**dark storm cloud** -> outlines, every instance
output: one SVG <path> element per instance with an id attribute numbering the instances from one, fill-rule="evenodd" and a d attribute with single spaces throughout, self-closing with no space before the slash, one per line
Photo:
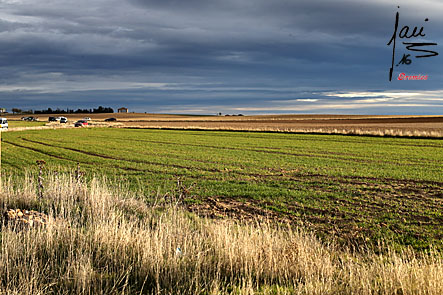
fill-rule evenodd
<path id="1" fill-rule="evenodd" d="M 31 108 L 45 107 L 54 105 L 80 107 L 86 104 L 124 104 L 132 106 L 141 111 L 152 107 L 158 110 L 198 109 L 211 111 L 221 107 L 234 109 L 260 104 L 256 112 L 275 111 L 286 108 L 292 113 L 297 106 L 302 110 L 315 105 L 359 101 L 359 97 L 327 96 L 324 92 L 387 90 L 439 90 L 443 78 L 438 70 L 442 66 L 440 57 L 414 64 L 414 71 L 425 71 L 433 78 L 425 83 L 389 83 L 387 79 L 391 50 L 386 44 L 392 33 L 396 3 L 389 1 L 351 1 L 227 0 L 223 1 L 207 0 L 176 1 L 172 0 L 90 0 L 66 1 L 10 0 L 0 2 L 0 103 L 2 107 L 17 106 Z M 443 24 L 439 16 L 443 10 L 439 1 L 402 1 L 400 10 L 403 20 L 411 25 L 422 25 L 424 17 L 430 17 L 428 37 L 438 44 L 442 42 L 439 29 Z"/>

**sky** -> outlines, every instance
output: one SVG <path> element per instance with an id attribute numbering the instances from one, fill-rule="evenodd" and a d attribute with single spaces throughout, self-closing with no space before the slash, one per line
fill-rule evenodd
<path id="1" fill-rule="evenodd" d="M 443 0 L 400 1 L 382 0 L 314 0 L 310 1 L 288 0 L 17 0 L 0 0 L 0 106 L 10 111 L 13 107 L 24 109 L 69 108 L 93 108 L 101 105 L 115 108 L 126 107 L 135 112 L 187 114 L 270 114 L 290 113 L 297 114 L 390 114 L 443 115 L 443 48 Z M 407 24 L 410 35 L 414 27 L 423 28 L 424 37 L 396 39 L 395 64 L 401 61 L 403 54 L 410 54 L 411 65 L 401 64 L 394 67 L 393 78 L 389 82 L 389 70 L 392 60 L 392 46 L 387 45 L 394 32 L 395 18 L 398 11 L 399 15 L 398 33 Z M 401 42 L 430 42 L 438 45 L 422 48 L 438 52 L 439 56 L 416 58 L 420 53 L 407 50 Z M 427 80 L 397 80 L 399 73 L 410 75 L 427 75 Z"/>

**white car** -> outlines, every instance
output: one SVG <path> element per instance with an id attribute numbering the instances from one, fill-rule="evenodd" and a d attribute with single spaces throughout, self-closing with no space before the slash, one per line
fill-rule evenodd
<path id="1" fill-rule="evenodd" d="M 90 117 L 86 117 L 82 119 L 85 121 L 91 121 L 91 118 Z"/>
<path id="2" fill-rule="evenodd" d="M 68 121 L 69 120 L 65 117 L 60 117 L 60 123 L 67 123 Z"/>
<path id="3" fill-rule="evenodd" d="M 8 122 L 6 118 L 0 118 L 0 128 L 3 129 L 8 129 Z"/>

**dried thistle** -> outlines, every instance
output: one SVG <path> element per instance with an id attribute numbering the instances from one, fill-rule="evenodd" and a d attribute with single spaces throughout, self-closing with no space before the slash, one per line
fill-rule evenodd
<path id="1" fill-rule="evenodd" d="M 38 192 L 39 198 L 43 198 L 43 192 L 44 188 L 43 183 L 43 171 L 44 165 L 47 163 L 43 160 L 37 160 L 36 163 L 39 167 L 38 184 Z"/>

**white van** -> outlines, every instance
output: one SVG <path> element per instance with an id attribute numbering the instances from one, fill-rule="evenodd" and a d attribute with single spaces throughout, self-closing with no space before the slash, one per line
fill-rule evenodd
<path id="1" fill-rule="evenodd" d="M 8 129 L 8 122 L 6 118 L 0 118 L 0 128 L 3 129 Z"/>

